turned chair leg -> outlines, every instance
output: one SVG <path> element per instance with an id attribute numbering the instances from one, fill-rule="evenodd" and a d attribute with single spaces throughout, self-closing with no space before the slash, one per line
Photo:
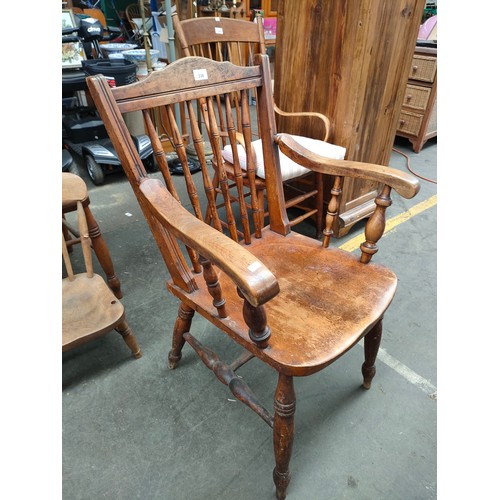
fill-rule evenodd
<path id="1" fill-rule="evenodd" d="M 276 499 L 283 500 L 286 498 L 286 490 L 290 480 L 289 464 L 291 457 L 293 443 L 294 431 L 295 395 L 293 383 L 293 377 L 279 374 L 277 389 L 276 388 L 274 405 L 275 411 L 273 431 L 274 449 L 276 465 L 273 472 L 273 477 L 276 488 Z"/>
<path id="2" fill-rule="evenodd" d="M 382 331 L 382 318 L 379 321 L 365 337 L 364 340 L 364 348 L 365 360 L 362 366 L 362 372 L 364 380 L 362 385 L 366 389 L 370 389 L 372 380 L 374 378 L 376 371 L 375 363 L 381 341 Z"/>
<path id="3" fill-rule="evenodd" d="M 121 284 L 115 273 L 113 263 L 108 248 L 104 239 L 101 234 L 100 229 L 88 205 L 84 207 L 84 208 L 93 249 L 100 264 L 107 278 L 108 285 L 118 299 L 122 298 Z"/>
<path id="4" fill-rule="evenodd" d="M 168 355 L 168 365 L 169 369 L 175 369 L 182 356 L 182 351 L 185 341 L 183 334 L 189 332 L 193 316 L 195 311 L 189 307 L 183 304 L 181 304 L 178 311 L 178 315 L 174 327 L 172 342 L 172 348 Z"/>
<path id="5" fill-rule="evenodd" d="M 130 349 L 133 355 L 136 359 L 140 358 L 142 355 L 141 351 L 139 347 L 136 339 L 133 333 L 125 319 L 114 329 L 122 336 L 122 337 L 125 342 Z"/>

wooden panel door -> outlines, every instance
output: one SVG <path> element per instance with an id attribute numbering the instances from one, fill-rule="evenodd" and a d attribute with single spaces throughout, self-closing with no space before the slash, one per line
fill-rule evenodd
<path id="1" fill-rule="evenodd" d="M 387 165 L 389 161 L 422 15 L 426 0 L 287 0 L 278 3 L 278 21 L 274 91 L 275 101 L 280 108 L 289 111 L 316 111 L 327 115 L 333 123 L 329 141 L 347 148 L 346 159 L 377 163 Z M 346 234 L 354 223 L 372 214 L 378 186 L 358 181 L 345 182 L 341 202 L 339 222 L 334 234 L 338 237 Z M 292 127 L 296 133 L 315 137 L 318 133 L 309 123 L 297 121 Z M 286 126 L 278 117 L 278 131 Z M 326 182 L 326 200 L 332 183 Z"/>

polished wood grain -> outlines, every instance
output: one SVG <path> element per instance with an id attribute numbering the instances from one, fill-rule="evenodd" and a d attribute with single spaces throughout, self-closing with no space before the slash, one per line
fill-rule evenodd
<path id="1" fill-rule="evenodd" d="M 319 111 L 327 116 L 333 125 L 329 141 L 347 148 L 346 159 L 383 165 L 388 165 L 396 131 L 425 0 L 287 0 L 279 2 L 274 94 L 276 102 L 281 108 Z M 355 223 L 370 216 L 375 208 L 375 199 L 380 187 L 377 182 L 359 179 L 346 179 L 339 199 L 338 216 L 332 232 L 335 237 L 345 236 Z M 318 125 L 301 119 L 292 119 L 297 135 L 315 130 Z M 329 199 L 333 179 L 325 179 L 325 204 Z M 279 130 L 282 118 L 278 115 L 277 122 Z"/>
<path id="2" fill-rule="evenodd" d="M 277 134 L 268 56 L 256 54 L 255 66 L 245 67 L 193 56 L 182 58 L 138 83 L 111 89 L 103 76 L 89 76 L 86 83 L 170 273 L 167 288 L 180 302 L 167 364 L 172 369 L 179 367 L 185 342 L 193 348 L 204 364 L 242 402 L 273 428 L 275 463 L 273 474 L 277 499 L 284 499 L 291 478 L 290 465 L 294 433 L 295 394 L 294 377 L 312 375 L 333 363 L 364 338 L 365 358 L 361 368 L 363 387 L 370 388 L 375 371 L 375 362 L 382 335 L 382 320 L 395 294 L 398 279 L 391 270 L 374 261 L 393 194 L 411 198 L 419 191 L 419 183 L 412 175 L 378 164 L 348 160 L 329 160 L 301 147 L 289 134 Z M 172 105 L 182 106 L 186 111 L 193 139 L 201 141 L 198 117 L 192 112 L 199 106 L 203 123 L 208 124 L 212 161 L 204 161 L 204 148 L 195 148 L 202 170 L 196 179 L 185 167 L 183 179 L 174 183 L 167 168 L 160 169 L 163 179 L 150 178 L 138 156 L 123 116 L 127 112 L 141 110 L 147 123 L 153 109 L 163 108 L 174 133 L 176 152 L 186 168 L 187 156 L 172 111 Z M 292 231 L 287 215 L 280 165 L 279 151 L 311 169 L 333 179 L 334 189 L 323 242 Z M 244 145 L 245 159 L 250 168 L 255 160 L 251 145 L 256 133 L 262 140 L 269 221 L 266 227 L 255 226 L 249 235 L 248 229 L 257 214 L 253 187 L 252 213 L 243 218 L 248 203 L 221 187 L 222 205 L 214 206 L 214 177 L 222 187 L 227 184 L 226 167 L 220 151 L 225 143 L 235 150 L 239 142 Z M 381 185 L 372 217 L 366 226 L 365 239 L 358 256 L 330 245 L 327 236 L 338 214 L 338 198 L 347 179 L 359 179 Z M 258 401 L 253 391 L 234 371 L 254 357 L 276 371 L 278 379 L 274 400 L 274 414 Z M 243 351 L 233 363 L 226 363 L 211 349 L 202 344 L 191 329 L 195 312 L 199 314 L 242 347 Z M 250 92 L 257 96 L 256 126 L 249 119 L 247 105 Z M 242 132 L 237 132 L 234 125 L 237 111 L 241 111 Z M 159 142 L 152 136 L 152 143 L 159 160 L 163 152 Z M 218 117 L 216 110 L 217 97 L 228 108 Z M 230 215 L 228 224 L 224 224 L 217 213 L 221 210 Z M 154 127 L 147 126 L 148 134 L 158 134 Z M 200 69 L 205 70 L 203 80 L 198 79 Z"/>

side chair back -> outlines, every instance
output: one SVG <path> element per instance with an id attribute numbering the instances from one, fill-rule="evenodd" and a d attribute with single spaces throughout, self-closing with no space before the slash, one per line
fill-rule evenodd
<path id="1" fill-rule="evenodd" d="M 258 16 L 255 22 L 222 17 L 214 18 L 203 17 L 181 20 L 175 12 L 172 19 L 179 51 L 184 56 L 202 56 L 218 61 L 227 61 L 240 66 L 252 66 L 256 54 L 266 54 L 266 49 L 262 17 Z M 291 226 L 295 226 L 308 218 L 315 222 L 316 236 L 319 237 L 322 227 L 324 210 L 323 177 L 321 173 L 312 172 L 286 159 L 281 165 L 285 187 L 286 205 Z M 332 131 L 330 120 L 323 114 L 312 111 L 301 111 L 286 112 L 276 105 L 273 99 L 273 111 L 282 118 L 283 128 L 279 131 L 294 134 L 296 130 L 297 119 L 301 119 L 301 128 L 307 120 L 308 137 L 295 137 L 310 149 L 320 151 L 323 155 L 343 160 L 345 149 L 330 145 L 328 140 Z M 260 181 L 265 173 L 260 169 L 257 173 L 257 189 L 264 191 L 258 195 L 260 203 L 265 204 L 265 183 Z M 236 130 L 242 132 L 242 121 L 236 116 Z M 234 172 L 227 170 L 230 179 L 234 180 Z M 256 144 L 257 154 L 261 156 L 260 144 Z M 258 95 L 252 93 L 249 99 L 256 100 Z M 221 114 L 221 101 L 215 101 Z M 244 184 L 247 179 L 243 177 Z M 253 138 L 258 139 L 258 134 Z"/>

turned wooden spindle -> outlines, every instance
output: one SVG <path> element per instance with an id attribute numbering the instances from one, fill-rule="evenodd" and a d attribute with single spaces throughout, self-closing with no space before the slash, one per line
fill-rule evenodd
<path id="1" fill-rule="evenodd" d="M 203 268 L 203 276 L 209 292 L 213 299 L 213 305 L 217 310 L 220 318 L 227 318 L 227 313 L 225 307 L 225 300 L 222 296 L 222 290 L 218 278 L 217 274 L 212 264 L 209 260 L 204 257 L 200 255 L 199 257 L 199 261 Z"/>
<path id="2" fill-rule="evenodd" d="M 325 221 L 325 228 L 323 232 L 323 242 L 322 246 L 326 249 L 329 245 L 331 236 L 333 233 L 333 225 L 338 215 L 338 211 L 340 204 L 340 196 L 342 192 L 343 178 L 339 176 L 335 176 L 334 182 L 331 191 L 331 198 L 327 210 Z"/>
<path id="3" fill-rule="evenodd" d="M 199 220 L 204 220 L 196 185 L 193 179 L 189 168 L 187 154 L 182 135 L 176 123 L 174 111 L 172 105 L 168 105 L 166 108 L 168 118 L 168 122 L 172 130 L 172 135 L 175 151 L 181 164 L 187 192 L 193 209 L 196 216 Z"/>
<path id="4" fill-rule="evenodd" d="M 247 168 L 246 170 L 250 188 L 251 211 L 254 224 L 254 234 L 255 238 L 261 238 L 261 230 L 263 226 L 264 216 L 263 208 L 259 204 L 257 196 L 256 183 L 256 166 L 254 158 L 252 154 L 252 134 L 249 104 L 248 105 L 249 95 L 247 91 L 243 90 L 240 97 L 242 106 L 241 124 L 241 128 L 245 144 L 245 151 L 247 162 Z"/>
<path id="5" fill-rule="evenodd" d="M 190 330 L 192 320 L 195 311 L 188 306 L 181 303 L 178 310 L 178 315 L 174 327 L 172 342 L 172 347 L 168 355 L 168 365 L 169 369 L 175 369 L 177 366 L 182 356 L 182 349 L 186 341 L 182 335 Z"/>
<path id="6" fill-rule="evenodd" d="M 151 117 L 149 110 L 144 110 L 143 112 L 144 122 L 146 126 L 147 133 L 150 138 L 158 167 L 161 173 L 169 191 L 174 197 L 178 201 L 180 202 L 180 198 L 177 192 L 168 167 L 168 163 L 166 157 L 162 144 L 155 125 Z"/>
<path id="7" fill-rule="evenodd" d="M 143 112 L 144 122 L 146 126 L 147 133 L 150 138 L 157 164 L 169 191 L 176 200 L 181 204 L 181 201 L 171 176 L 166 157 L 161 141 L 157 133 L 156 127 L 152 120 L 149 110 L 144 110 Z M 191 248 L 187 247 L 188 254 L 192 263 L 194 272 L 197 273 L 201 272 L 201 268 L 199 264 L 197 254 Z M 146 176 L 145 170 L 141 167 L 144 172 L 144 176 Z"/>
<path id="8" fill-rule="evenodd" d="M 222 232 L 222 226 L 217 212 L 216 201 L 216 195 L 206 161 L 205 153 L 204 140 L 202 135 L 198 126 L 197 120 L 192 102 L 187 102 L 187 107 L 191 129 L 191 134 L 198 161 L 200 163 L 204 187 L 208 203 L 207 210 L 211 221 L 216 229 Z"/>
<path id="9" fill-rule="evenodd" d="M 274 406 L 275 410 L 273 433 L 274 449 L 276 465 L 273 471 L 273 477 L 276 488 L 276 496 L 278 500 L 284 500 L 286 497 L 286 490 L 291 478 L 289 467 L 292 452 L 294 435 L 294 417 L 296 402 L 294 387 L 293 382 L 293 377 L 284 375 L 280 373 L 277 388 L 275 394 Z"/>
<path id="10" fill-rule="evenodd" d="M 227 226 L 232 239 L 238 242 L 238 236 L 235 218 L 233 212 L 228 178 L 223 167 L 224 162 L 220 148 L 220 135 L 212 99 L 207 99 L 207 114 L 205 119 L 208 119 L 208 124 L 209 136 L 215 160 L 213 163 L 217 173 L 220 191 L 223 195 Z"/>
<path id="11" fill-rule="evenodd" d="M 267 324 L 267 317 L 264 306 L 253 307 L 243 295 L 239 289 L 237 291 L 239 296 L 244 299 L 243 310 L 243 316 L 246 324 L 249 328 L 248 333 L 250 338 L 259 348 L 263 349 L 267 347 L 272 332 Z"/>
<path id="12" fill-rule="evenodd" d="M 231 100 L 229 94 L 226 94 L 225 104 L 228 135 L 232 150 L 235 175 L 235 182 L 237 190 L 241 221 L 244 231 L 244 240 L 246 244 L 251 244 L 251 232 L 247 207 L 246 205 L 243 178 L 243 173 L 240 164 L 237 150 L 236 135 L 232 111 Z"/>
<path id="13" fill-rule="evenodd" d="M 378 250 L 377 243 L 384 233 L 386 220 L 385 217 L 386 209 L 393 203 L 390 197 L 391 189 L 389 186 L 385 185 L 380 193 L 375 200 L 376 207 L 374 212 L 367 222 L 365 229 L 365 235 L 366 241 L 360 245 L 362 253 L 360 260 L 363 263 L 369 263 L 372 257 Z"/>

